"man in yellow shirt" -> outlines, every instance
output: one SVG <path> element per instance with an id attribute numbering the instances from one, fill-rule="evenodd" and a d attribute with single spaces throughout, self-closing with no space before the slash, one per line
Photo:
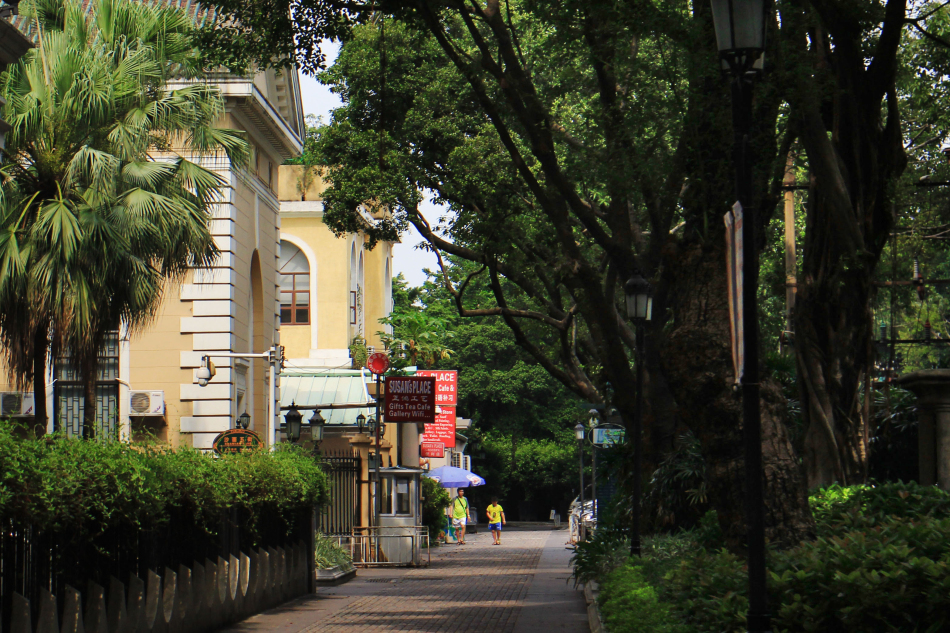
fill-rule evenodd
<path id="1" fill-rule="evenodd" d="M 503 508 L 498 503 L 497 497 L 492 497 L 492 503 L 488 506 L 486 512 L 488 517 L 489 529 L 492 535 L 494 545 L 500 545 L 500 535 L 502 527 L 506 522 Z"/>
<path id="2" fill-rule="evenodd" d="M 459 545 L 465 544 L 465 533 L 467 521 L 470 517 L 468 500 L 465 498 L 464 489 L 459 488 L 457 492 L 457 497 L 453 500 L 452 507 L 452 524 L 456 531 L 456 540 Z"/>

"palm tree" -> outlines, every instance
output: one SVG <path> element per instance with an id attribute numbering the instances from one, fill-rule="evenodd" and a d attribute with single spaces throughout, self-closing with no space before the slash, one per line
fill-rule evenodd
<path id="1" fill-rule="evenodd" d="M 199 82 L 200 57 L 191 40 L 192 19 L 179 9 L 150 6 L 127 0 L 94 0 L 90 6 L 76 0 L 31 0 L 20 5 L 22 17 L 39 45 L 8 70 L 0 85 L 0 93 L 7 101 L 3 117 L 10 122 L 0 196 L 0 338 L 4 357 L 17 384 L 33 383 L 38 420 L 45 421 L 45 375 L 48 361 L 67 349 L 82 378 L 86 403 L 94 403 L 98 356 L 104 337 L 124 323 L 132 332 L 142 328 L 156 315 L 168 282 L 180 281 L 190 267 L 209 265 L 217 254 L 209 228 L 212 206 L 227 183 L 219 176 L 199 164 L 201 158 L 223 153 L 238 166 L 246 161 L 247 145 L 238 131 L 214 127 L 224 112 L 224 101 L 216 89 Z M 95 405 L 84 407 L 84 434 L 93 433 Z"/>
<path id="2" fill-rule="evenodd" d="M 389 317 L 380 319 L 380 323 L 391 325 L 393 334 L 381 331 L 377 333 L 397 367 L 409 365 L 418 366 L 420 361 L 429 369 L 438 361 L 449 358 L 454 351 L 447 347 L 448 340 L 454 337 L 454 333 L 448 330 L 445 319 L 427 314 L 418 310 L 411 310 L 406 312 L 395 312 Z"/>

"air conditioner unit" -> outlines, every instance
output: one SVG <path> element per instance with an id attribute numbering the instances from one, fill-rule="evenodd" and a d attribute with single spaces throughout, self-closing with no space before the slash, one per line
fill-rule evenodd
<path id="1" fill-rule="evenodd" d="M 0 392 L 0 416 L 7 417 L 33 416 L 35 409 L 34 394 L 31 392 Z"/>
<path id="2" fill-rule="evenodd" d="M 164 416 L 164 391 L 136 391 L 134 390 L 130 392 L 130 415 L 137 416 Z"/>

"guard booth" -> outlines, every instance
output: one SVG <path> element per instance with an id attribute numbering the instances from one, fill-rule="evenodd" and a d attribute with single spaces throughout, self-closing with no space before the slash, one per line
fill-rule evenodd
<path id="1" fill-rule="evenodd" d="M 381 511 L 379 531 L 380 564 L 419 566 L 424 564 L 422 548 L 426 546 L 426 559 L 428 555 L 428 531 L 422 524 L 421 479 L 423 471 L 417 468 L 397 467 L 380 468 L 380 493 Z"/>

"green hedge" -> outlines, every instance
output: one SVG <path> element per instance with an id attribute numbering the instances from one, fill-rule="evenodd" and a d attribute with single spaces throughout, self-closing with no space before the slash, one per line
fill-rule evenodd
<path id="1" fill-rule="evenodd" d="M 296 447 L 284 446 L 273 452 L 255 452 L 219 457 L 189 449 L 170 450 L 167 446 L 88 441 L 55 435 L 21 440 L 15 424 L 0 421 L 0 519 L 28 522 L 40 531 L 67 532 L 78 538 L 93 537 L 111 528 L 125 526 L 159 526 L 168 519 L 173 511 L 193 516 L 196 524 L 211 529 L 228 508 L 241 507 L 251 528 L 262 515 L 275 513 L 288 518 L 306 507 L 325 502 L 328 494 L 327 478 L 312 457 Z"/>
<path id="2" fill-rule="evenodd" d="M 774 632 L 846 632 L 891 631 L 931 633 L 950 629 L 950 495 L 936 488 L 898 483 L 847 488 L 833 487 L 817 494 L 811 499 L 820 537 L 790 550 L 769 552 L 769 589 Z M 672 537 L 696 548 L 680 547 L 681 554 L 673 567 L 648 559 L 638 566 L 628 565 L 604 578 L 602 603 L 604 619 L 619 625 L 609 629 L 614 633 L 642 631 L 621 611 L 632 609 L 669 616 L 668 621 L 697 632 L 745 632 L 747 578 L 744 559 L 724 550 L 712 551 L 702 549 L 698 533 L 687 533 Z"/>

